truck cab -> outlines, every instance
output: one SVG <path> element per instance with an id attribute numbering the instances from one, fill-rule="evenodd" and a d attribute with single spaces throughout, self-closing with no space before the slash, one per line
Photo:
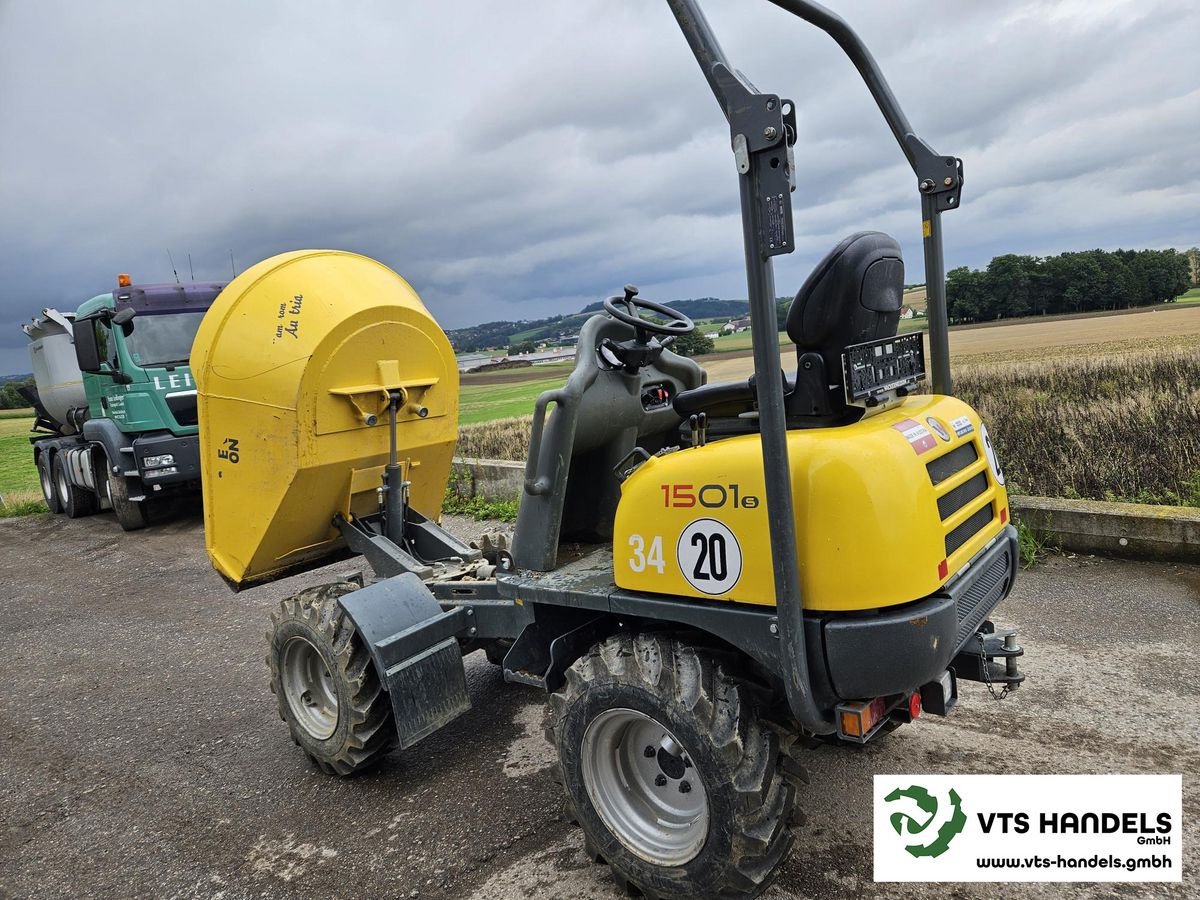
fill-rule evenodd
<path id="1" fill-rule="evenodd" d="M 44 417 L 57 437 L 34 436 L 34 451 L 48 505 L 73 517 L 110 507 L 126 531 L 145 526 L 145 502 L 151 498 L 197 490 L 200 478 L 196 394 L 189 363 L 192 342 L 203 316 L 225 284 L 204 282 L 133 285 L 127 276 L 120 276 L 117 288 L 85 301 L 73 315 L 71 334 L 83 392 L 61 420 L 53 416 Z"/>

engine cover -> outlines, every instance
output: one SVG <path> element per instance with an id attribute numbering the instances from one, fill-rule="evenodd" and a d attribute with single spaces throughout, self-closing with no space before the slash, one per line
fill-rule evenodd
<path id="1" fill-rule="evenodd" d="M 1008 499 L 988 436 L 977 414 L 962 401 L 944 396 L 909 397 L 897 407 L 843 427 L 790 430 L 788 440 L 803 600 L 807 609 L 835 611 L 875 609 L 929 597 L 1001 531 L 1008 519 Z M 661 594 L 775 605 L 759 436 L 746 434 L 648 459 L 624 483 L 614 531 L 614 578 L 618 587 Z"/>

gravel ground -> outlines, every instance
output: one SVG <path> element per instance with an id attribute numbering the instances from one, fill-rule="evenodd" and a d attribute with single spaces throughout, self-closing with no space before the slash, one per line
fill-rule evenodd
<path id="1" fill-rule="evenodd" d="M 207 564 L 198 514 L 186 511 L 172 521 L 126 537 L 109 514 L 76 521 L 51 516 L 0 520 L 0 679 L 9 686 L 0 699 L 0 897 L 556 898 L 615 899 L 606 868 L 584 860 L 580 833 L 558 821 L 559 800 L 549 776 L 551 753 L 542 736 L 543 699 L 531 689 L 507 685 L 479 653 L 466 660 L 474 710 L 408 752 L 391 754 L 380 767 L 361 777 L 339 781 L 316 772 L 289 739 L 267 687 L 264 634 L 269 611 L 282 597 L 348 570 L 345 564 L 233 596 Z M 947 720 L 929 717 L 859 751 L 829 748 L 812 753 L 807 825 L 770 898 L 953 897 L 1188 897 L 1200 895 L 1196 872 L 1200 707 L 1194 645 L 1200 632 L 1200 568 L 1056 556 L 1025 575 L 997 618 L 1022 628 L 1029 684 L 999 705 L 979 685 L 965 685 L 959 710 Z M 980 773 L 1185 772 L 1185 872 L 1183 885 L 876 885 L 871 878 L 870 775 L 893 772 Z M 477 522 L 453 521 L 450 528 L 469 536 L 484 530 Z"/>

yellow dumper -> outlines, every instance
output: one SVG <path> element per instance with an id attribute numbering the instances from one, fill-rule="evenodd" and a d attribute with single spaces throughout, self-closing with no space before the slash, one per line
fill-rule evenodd
<path id="1" fill-rule="evenodd" d="M 785 323 L 796 365 L 781 373 L 771 257 L 794 249 L 790 199 L 796 122 L 791 101 L 755 89 L 729 65 L 694 0 L 668 0 L 727 118 L 742 201 L 756 375 L 745 381 L 709 385 L 703 368 L 669 348 L 695 325 L 676 309 L 644 299 L 631 284 L 581 327 L 573 373 L 536 402 L 517 525 L 511 539 L 468 546 L 438 526 L 457 429 L 458 378 L 453 349 L 415 292 L 399 275 L 371 259 L 334 251 L 304 251 L 271 258 L 237 277 L 218 298 L 200 329 L 192 356 L 198 394 L 207 542 L 212 564 L 237 589 L 355 553 L 365 556 L 377 578 L 324 584 L 283 600 L 273 617 L 268 658 L 279 710 L 297 744 L 324 770 L 345 776 L 412 745 L 470 708 L 462 656 L 483 649 L 508 680 L 548 691 L 565 801 L 592 857 L 608 863 L 618 881 L 653 898 L 754 897 L 768 887 L 788 852 L 806 777 L 801 748 L 816 740 L 862 744 L 923 714 L 950 714 L 962 679 L 1014 690 L 1021 682 L 1015 633 L 996 633 L 987 617 L 1015 583 L 1018 556 L 1003 475 L 983 421 L 951 393 L 945 331 L 940 214 L 959 205 L 963 168 L 916 138 L 867 50 L 844 22 L 807 0 L 776 1 L 834 35 L 859 68 L 916 174 L 921 193 L 930 304 L 933 393 L 916 393 L 926 374 L 922 336 L 897 334 L 905 270 L 897 241 L 876 231 L 852 234 L 827 253 L 794 297 Z"/>

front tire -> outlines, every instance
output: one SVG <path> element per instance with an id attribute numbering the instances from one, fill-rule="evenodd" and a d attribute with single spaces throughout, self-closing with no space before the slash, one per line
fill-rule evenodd
<path id="1" fill-rule="evenodd" d="M 396 732 L 390 698 L 381 685 L 369 652 L 337 600 L 359 586 L 345 582 L 311 588 L 283 600 L 272 616 L 267 662 L 270 669 L 272 693 L 276 694 L 280 717 L 287 723 L 293 739 L 319 768 L 327 773 L 345 776 L 355 774 L 378 762 L 396 744 Z"/>
<path id="2" fill-rule="evenodd" d="M 74 519 L 95 513 L 98 508 L 98 500 L 94 494 L 73 484 L 70 480 L 62 454 L 56 454 L 52 464 L 54 488 L 58 496 L 62 511 L 70 518 Z"/>
<path id="3" fill-rule="evenodd" d="M 111 508 L 123 530 L 127 532 L 143 529 L 148 525 L 144 502 L 134 502 L 129 499 L 128 482 L 126 478 L 111 471 L 111 466 L 105 465 L 105 489 Z"/>
<path id="4" fill-rule="evenodd" d="M 771 884 L 792 843 L 793 785 L 783 776 L 778 734 L 760 722 L 752 692 L 707 652 L 666 636 L 619 634 L 596 646 L 567 670 L 565 687 L 551 697 L 555 715 L 552 733 L 559 755 L 560 777 L 567 795 L 568 813 L 583 828 L 588 855 L 609 865 L 618 884 L 635 887 L 655 900 L 756 897 Z"/>

